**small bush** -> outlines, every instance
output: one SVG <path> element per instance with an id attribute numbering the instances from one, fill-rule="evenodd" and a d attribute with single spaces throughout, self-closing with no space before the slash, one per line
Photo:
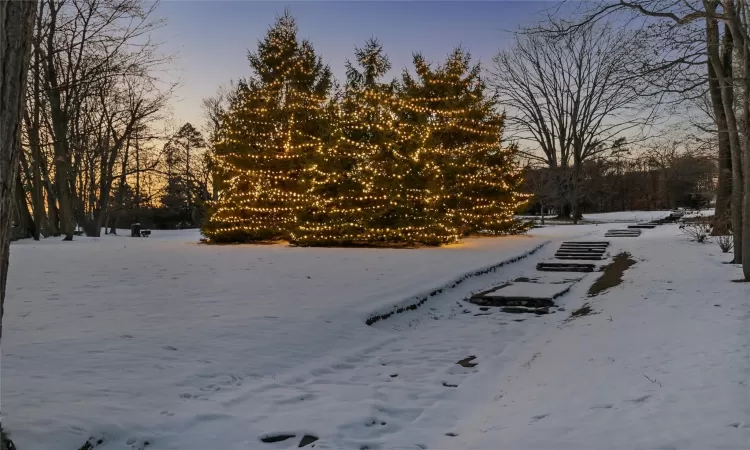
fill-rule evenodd
<path id="1" fill-rule="evenodd" d="M 727 253 L 733 249 L 734 244 L 732 235 L 720 235 L 715 238 L 718 245 L 723 253 Z"/>
<path id="2" fill-rule="evenodd" d="M 712 229 L 711 225 L 708 223 L 702 223 L 697 222 L 693 223 L 685 223 L 679 227 L 684 234 L 688 236 L 691 240 L 700 243 L 705 243 L 710 241 L 710 237 Z"/>

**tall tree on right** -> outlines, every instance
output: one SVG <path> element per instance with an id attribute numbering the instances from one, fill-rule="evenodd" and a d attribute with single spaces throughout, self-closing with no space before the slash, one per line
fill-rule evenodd
<path id="1" fill-rule="evenodd" d="M 742 263 L 745 280 L 750 281 L 750 97 L 750 6 L 747 0 L 702 0 L 694 2 L 678 2 L 670 0 L 623 0 L 591 7 L 579 24 L 573 24 L 571 30 L 607 19 L 613 15 L 624 15 L 626 20 L 639 19 L 660 33 L 646 35 L 643 41 L 656 48 L 665 48 L 663 37 L 677 35 L 680 39 L 672 40 L 670 51 L 656 53 L 657 67 L 680 67 L 697 65 L 690 55 L 697 44 L 706 50 L 700 53 L 699 65 L 708 68 L 700 81 L 703 86 L 708 85 L 720 152 L 721 169 L 724 175 L 719 198 L 726 203 L 727 175 L 731 168 L 731 223 L 734 236 L 734 263 Z M 648 73 L 662 73 L 650 67 Z"/>

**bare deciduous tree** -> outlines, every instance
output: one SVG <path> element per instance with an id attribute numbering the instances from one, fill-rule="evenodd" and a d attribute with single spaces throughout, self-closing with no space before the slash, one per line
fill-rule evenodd
<path id="1" fill-rule="evenodd" d="M 0 3 L 0 129 L 0 341 L 2 337 L 2 320 L 9 263 L 9 249 L 12 219 L 21 145 L 21 128 L 24 103 L 25 87 L 30 57 L 36 4 L 30 1 L 18 0 L 7 0 Z M 4 449 L 10 447 L 0 425 L 0 446 Z"/>
<path id="2" fill-rule="evenodd" d="M 136 0 L 41 0 L 34 41 L 34 62 L 29 75 L 32 79 L 27 92 L 27 113 L 24 118 L 27 159 L 22 161 L 25 185 L 29 186 L 36 238 L 40 233 L 58 235 L 61 231 L 67 241 L 73 238 L 75 224 L 81 225 L 88 235 L 98 236 L 109 215 L 110 203 L 120 204 L 122 179 L 130 174 L 131 145 L 136 129 L 145 134 L 144 129 L 158 118 L 174 85 L 161 82 L 155 74 L 171 59 L 158 53 L 158 43 L 151 41 L 151 32 L 165 23 L 153 16 L 157 4 Z M 117 194 L 112 198 L 112 187 L 119 179 Z"/>
<path id="3" fill-rule="evenodd" d="M 512 137 L 528 144 L 532 150 L 525 155 L 543 162 L 553 169 L 573 170 L 570 187 L 573 191 L 560 196 L 574 199 L 571 208 L 575 220 L 579 214 L 577 200 L 580 196 L 578 179 L 583 162 L 610 149 L 616 141 L 626 135 L 632 140 L 641 135 L 646 126 L 654 121 L 653 109 L 644 104 L 642 83 L 632 75 L 634 65 L 641 63 L 645 50 L 639 42 L 637 31 L 615 30 L 607 24 L 589 23 L 564 34 L 540 29 L 527 30 L 516 34 L 515 46 L 495 56 L 492 83 L 508 113 L 508 127 Z M 565 25 L 551 22 L 549 28 L 560 29 Z"/>
<path id="4" fill-rule="evenodd" d="M 750 281 L 750 194 L 750 138 L 750 59 L 750 8 L 747 0 L 702 0 L 693 2 L 669 0 L 618 0 L 620 1 L 601 5 L 591 10 L 579 26 L 586 26 L 613 13 L 624 13 L 645 17 L 676 29 L 691 27 L 701 23 L 705 24 L 705 41 L 708 64 L 706 79 L 710 81 L 709 86 L 719 138 L 727 140 L 731 156 L 732 180 L 731 213 L 735 247 L 735 263 L 742 263 L 745 279 Z M 725 159 L 724 170 L 729 159 L 720 153 L 720 159 Z M 720 29 L 724 25 L 723 38 Z"/>

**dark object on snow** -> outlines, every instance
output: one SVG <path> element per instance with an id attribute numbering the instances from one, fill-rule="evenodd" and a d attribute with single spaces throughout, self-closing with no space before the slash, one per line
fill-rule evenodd
<path id="1" fill-rule="evenodd" d="M 141 237 L 149 237 L 151 233 L 151 230 L 149 230 L 143 229 L 145 230 L 141 230 Z"/>
<path id="2" fill-rule="evenodd" d="M 141 224 L 139 223 L 133 223 L 131 226 L 131 237 L 140 237 L 141 231 Z"/>
<path id="3" fill-rule="evenodd" d="M 550 312 L 548 307 L 536 307 L 514 306 L 505 306 L 507 307 L 502 307 L 502 311 L 508 313 L 520 314 L 527 313 L 533 313 L 539 315 L 549 314 Z"/>
<path id="4" fill-rule="evenodd" d="M 479 364 L 471 362 L 476 359 L 476 356 L 472 355 L 471 355 L 457 362 L 456 364 L 466 368 L 471 368 L 475 367 Z"/>
<path id="5" fill-rule="evenodd" d="M 77 450 L 91 450 L 103 444 L 104 443 L 103 439 L 98 439 L 96 440 L 92 437 L 81 447 Z"/>
<path id="6" fill-rule="evenodd" d="M 305 435 L 301 440 L 297 448 L 301 448 L 313 443 L 317 441 L 319 438 L 315 436 L 309 435 Z"/>
<path id="7" fill-rule="evenodd" d="M 260 440 L 265 443 L 274 443 L 284 441 L 295 437 L 297 435 L 289 435 L 281 434 L 283 435 L 279 435 L 267 436 L 260 439 Z"/>
<path id="8" fill-rule="evenodd" d="M 537 271 L 565 272 L 592 272 L 596 269 L 594 264 L 577 263 L 537 263 Z"/>
<path id="9" fill-rule="evenodd" d="M 594 242 L 588 241 L 568 241 L 562 243 L 555 256 L 556 259 L 571 260 L 600 260 L 604 259 L 609 242 L 603 241 Z"/>
<path id="10" fill-rule="evenodd" d="M 515 307 L 538 308 L 555 306 L 554 302 L 552 298 L 539 298 L 520 296 L 507 296 L 503 297 L 497 296 L 486 296 L 487 292 L 483 292 L 475 295 L 470 300 L 473 304 L 500 307 L 506 307 L 511 306 Z M 488 313 L 480 313 L 474 315 L 484 315 Z"/>
<path id="11" fill-rule="evenodd" d="M 16 447 L 13 442 L 5 433 L 1 428 L 0 431 L 0 450 L 16 450 Z"/>
<path id="12" fill-rule="evenodd" d="M 639 237 L 642 233 L 640 229 L 610 229 L 605 233 L 605 237 Z"/>
<path id="13" fill-rule="evenodd" d="M 642 223 L 643 224 L 629 225 L 628 228 L 631 229 L 652 229 L 656 227 L 657 226 L 656 224 Z"/>
<path id="14" fill-rule="evenodd" d="M 588 291 L 589 297 L 597 295 L 610 288 L 619 285 L 623 280 L 623 272 L 636 263 L 636 261 L 632 259 L 630 254 L 626 252 L 619 253 L 621 254 L 616 255 L 612 263 L 606 266 L 602 274 L 590 287 Z"/>

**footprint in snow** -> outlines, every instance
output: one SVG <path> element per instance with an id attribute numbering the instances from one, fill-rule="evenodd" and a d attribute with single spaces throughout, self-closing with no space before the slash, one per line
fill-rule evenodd
<path id="1" fill-rule="evenodd" d="M 126 440 L 126 445 L 128 445 L 134 450 L 143 450 L 151 444 L 148 440 L 141 441 L 131 437 Z"/>
<path id="2" fill-rule="evenodd" d="M 606 404 L 604 405 L 600 405 L 591 407 L 590 409 L 612 409 L 613 407 L 614 406 L 610 404 Z"/>
<path id="3" fill-rule="evenodd" d="M 642 403 L 649 399 L 652 396 L 650 395 L 646 395 L 644 396 L 629 400 L 625 400 L 628 402 L 635 403 Z"/>

